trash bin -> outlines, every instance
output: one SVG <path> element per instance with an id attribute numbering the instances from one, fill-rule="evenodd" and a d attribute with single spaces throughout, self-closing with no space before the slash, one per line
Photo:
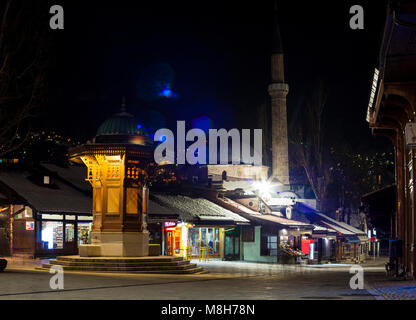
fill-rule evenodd
<path id="1" fill-rule="evenodd" d="M 389 243 L 389 254 L 390 258 L 398 258 L 402 257 L 402 251 L 403 243 L 402 239 L 397 239 L 393 240 L 390 240 Z"/>

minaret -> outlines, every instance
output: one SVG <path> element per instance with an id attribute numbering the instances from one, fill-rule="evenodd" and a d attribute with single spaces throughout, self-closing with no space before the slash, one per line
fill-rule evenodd
<path id="1" fill-rule="evenodd" d="M 272 172 L 273 180 L 277 180 L 285 185 L 289 185 L 289 172 L 288 149 L 287 118 L 286 101 L 286 97 L 288 93 L 289 87 L 285 82 L 284 73 L 284 55 L 281 42 L 281 38 L 277 15 L 277 8 L 275 4 L 274 13 L 272 48 L 271 63 L 271 82 L 268 87 L 268 91 L 271 97 L 271 110 L 272 132 Z"/>

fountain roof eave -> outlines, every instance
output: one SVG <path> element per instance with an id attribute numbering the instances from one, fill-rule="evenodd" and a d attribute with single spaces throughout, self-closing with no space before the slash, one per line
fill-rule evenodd
<path id="1" fill-rule="evenodd" d="M 153 159 L 153 152 L 154 148 L 150 145 L 144 145 L 128 143 L 88 143 L 83 145 L 77 146 L 69 149 L 68 153 L 69 155 L 69 160 L 78 163 L 82 162 L 81 157 L 93 156 L 100 155 L 112 156 L 113 155 L 121 155 L 128 154 L 130 159 L 131 158 Z"/>

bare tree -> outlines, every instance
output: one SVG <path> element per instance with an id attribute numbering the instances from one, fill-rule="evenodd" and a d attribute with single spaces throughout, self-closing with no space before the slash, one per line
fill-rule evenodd
<path id="1" fill-rule="evenodd" d="M 48 27 L 43 16 L 49 12 L 45 6 L 45 2 L 29 0 L 22 1 L 18 0 L 2 0 L 0 4 L 0 156 L 19 148 L 24 142 L 31 130 L 31 119 L 35 115 L 36 109 L 44 102 L 46 85 L 45 79 L 47 39 L 46 34 Z"/>
<path id="2" fill-rule="evenodd" d="M 328 188 L 333 181 L 333 170 L 329 156 L 329 151 L 325 143 L 324 134 L 324 112 L 328 94 L 323 81 L 318 81 L 316 87 L 309 96 L 304 97 L 300 100 L 297 112 L 290 126 L 292 130 L 291 141 L 294 147 L 294 152 L 299 165 L 303 167 L 311 187 L 316 197 L 317 203 L 317 209 L 326 212 L 325 201 L 327 197 L 329 189 Z"/>

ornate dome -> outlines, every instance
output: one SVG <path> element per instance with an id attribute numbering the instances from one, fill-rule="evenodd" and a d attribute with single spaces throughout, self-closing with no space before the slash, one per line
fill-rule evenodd
<path id="1" fill-rule="evenodd" d="M 138 128 L 137 124 L 134 118 L 131 114 L 124 112 L 116 114 L 104 121 L 100 126 L 97 131 L 97 136 L 104 135 L 115 135 L 119 134 L 126 135 L 133 135 L 140 134 Z"/>
<path id="2" fill-rule="evenodd" d="M 125 109 L 125 104 L 123 99 L 122 109 L 120 113 L 115 114 L 103 122 L 98 129 L 94 141 L 96 143 L 126 143 L 131 144 L 150 145 L 154 143 L 150 138 L 148 133 L 142 125 L 138 124 L 133 115 L 126 112 Z"/>

